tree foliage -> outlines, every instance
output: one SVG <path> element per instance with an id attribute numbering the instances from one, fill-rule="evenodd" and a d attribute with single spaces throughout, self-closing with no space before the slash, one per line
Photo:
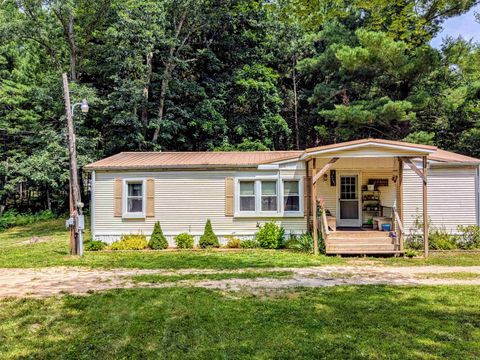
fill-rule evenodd
<path id="1" fill-rule="evenodd" d="M 480 49 L 478 44 L 462 39 L 446 39 L 440 49 L 433 49 L 428 43 L 441 29 L 443 21 L 466 12 L 477 4 L 477 0 L 368 0 L 293 0 L 265 1 L 233 0 L 98 0 L 7 0 L 0 3 L 0 213 L 10 207 L 20 211 L 49 209 L 66 210 L 68 197 L 68 161 L 65 140 L 65 124 L 61 72 L 69 73 L 73 103 L 87 97 L 91 110 L 87 115 L 75 113 L 79 165 L 125 150 L 136 151 L 230 151 L 295 149 L 370 136 L 432 144 L 469 155 L 480 156 Z M 86 176 L 82 173 L 82 191 L 87 189 Z"/>

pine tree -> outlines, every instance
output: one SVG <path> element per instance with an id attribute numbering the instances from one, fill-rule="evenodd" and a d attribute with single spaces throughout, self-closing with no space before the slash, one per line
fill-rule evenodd
<path id="1" fill-rule="evenodd" d="M 201 248 L 214 247 L 219 247 L 219 241 L 213 230 L 210 219 L 208 219 L 206 223 L 204 233 L 200 238 L 199 245 Z"/>
<path id="2" fill-rule="evenodd" d="M 166 249 L 168 247 L 168 243 L 167 240 L 164 235 L 160 225 L 160 222 L 157 221 L 155 224 L 151 237 L 150 236 L 149 246 L 151 249 L 158 250 Z"/>

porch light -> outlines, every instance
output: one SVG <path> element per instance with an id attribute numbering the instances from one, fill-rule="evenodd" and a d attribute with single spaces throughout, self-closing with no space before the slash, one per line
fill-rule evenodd
<path id="1" fill-rule="evenodd" d="M 323 176 L 323 180 L 325 183 L 328 179 L 328 174 L 325 173 Z"/>
<path id="2" fill-rule="evenodd" d="M 82 112 L 84 113 L 88 113 L 89 109 L 89 107 L 88 103 L 86 99 L 83 99 L 80 106 Z"/>

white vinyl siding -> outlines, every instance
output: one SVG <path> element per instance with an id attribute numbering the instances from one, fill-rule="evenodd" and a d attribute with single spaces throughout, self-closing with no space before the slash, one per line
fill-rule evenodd
<path id="1" fill-rule="evenodd" d="M 232 171 L 178 171 L 140 172 L 108 172 L 96 171 L 94 208 L 95 226 L 95 237 L 110 242 L 118 238 L 121 234 L 130 233 L 142 233 L 149 236 L 156 221 L 160 221 L 163 230 L 171 245 L 173 245 L 173 236 L 183 232 L 189 232 L 197 238 L 203 233 L 206 220 L 210 218 L 214 230 L 220 238 L 227 235 L 234 235 L 240 237 L 252 237 L 258 230 L 258 225 L 271 220 L 284 227 L 287 233 L 301 233 L 306 232 L 306 220 L 302 215 L 295 217 L 256 217 L 242 218 L 225 216 L 225 177 L 241 177 L 244 173 Z M 155 178 L 155 217 L 138 219 L 125 219 L 114 217 L 114 208 L 113 183 L 116 178 L 128 179 L 133 178 Z M 282 177 L 303 177 L 306 173 L 302 170 L 280 171 Z M 255 172 L 261 175 L 273 176 L 279 172 Z"/>
<path id="2" fill-rule="evenodd" d="M 457 232 L 457 225 L 475 225 L 477 221 L 476 196 L 476 169 L 472 168 L 461 168 L 457 167 L 445 168 L 439 168 L 433 167 L 428 170 L 428 214 L 433 226 L 439 227 L 443 227 L 448 231 L 453 233 Z M 407 232 L 414 227 L 414 221 L 417 216 L 422 216 L 422 180 L 410 169 L 405 167 L 404 172 L 404 227 Z"/>

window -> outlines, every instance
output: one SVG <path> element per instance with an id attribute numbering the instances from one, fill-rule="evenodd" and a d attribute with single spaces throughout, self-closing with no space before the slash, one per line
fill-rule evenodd
<path id="1" fill-rule="evenodd" d="M 296 217 L 303 216 L 303 183 L 301 179 L 292 177 L 282 179 L 277 176 L 266 175 L 268 176 L 255 176 L 252 178 L 241 178 L 237 180 L 235 189 L 236 216 L 242 217 L 280 217 L 285 216 Z"/>
<path id="2" fill-rule="evenodd" d="M 300 211 L 300 200 L 299 181 L 284 181 L 283 185 L 284 187 L 284 211 L 289 212 L 296 212 Z"/>
<path id="3" fill-rule="evenodd" d="M 130 214 L 142 214 L 144 211 L 144 188 L 143 181 L 127 181 L 126 184 L 126 212 Z"/>
<path id="4" fill-rule="evenodd" d="M 262 211 L 277 211 L 277 181 L 261 181 L 261 207 Z"/>
<path id="5" fill-rule="evenodd" d="M 240 181 L 240 211 L 255 212 L 256 208 L 255 207 L 255 181 Z"/>

